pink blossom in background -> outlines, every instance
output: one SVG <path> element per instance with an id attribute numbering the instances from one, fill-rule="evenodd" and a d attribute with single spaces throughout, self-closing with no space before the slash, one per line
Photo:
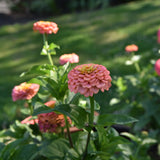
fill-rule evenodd
<path id="1" fill-rule="evenodd" d="M 56 101 L 51 100 L 51 101 L 46 102 L 45 105 L 51 108 L 54 108 L 55 106 Z"/>
<path id="2" fill-rule="evenodd" d="M 156 73 L 160 76 L 160 59 L 158 59 L 155 64 L 155 69 Z"/>
<path id="3" fill-rule="evenodd" d="M 30 116 L 21 121 L 22 124 L 28 124 L 35 125 L 33 124 L 38 123 L 38 119 L 32 119 L 32 116 Z"/>
<path id="4" fill-rule="evenodd" d="M 111 86 L 111 82 L 112 80 L 110 76 L 110 73 L 104 66 L 96 64 L 85 64 L 77 66 L 69 72 L 68 77 L 68 88 L 69 88 L 71 92 L 78 93 L 78 92 L 86 97 L 93 96 L 93 94 L 97 94 L 99 91 L 100 89 L 103 93 L 105 89 L 106 90 L 110 90 L 109 89 Z"/>
<path id="5" fill-rule="evenodd" d="M 77 54 L 73 53 L 71 54 L 65 54 L 61 56 L 60 55 L 59 61 L 60 59 L 60 64 L 62 65 L 68 62 L 73 63 L 78 63 L 79 61 L 79 56 Z"/>
<path id="6" fill-rule="evenodd" d="M 21 83 L 20 85 L 14 87 L 12 91 L 12 100 L 14 101 L 27 99 L 26 100 L 32 99 L 32 97 L 34 97 L 37 93 L 39 89 L 40 85 L 32 83 L 28 83 L 24 82 L 25 83 Z"/>
<path id="7" fill-rule="evenodd" d="M 160 43 L 160 28 L 157 33 L 157 42 Z"/>
<path id="8" fill-rule="evenodd" d="M 134 44 L 130 45 L 129 45 L 125 47 L 125 51 L 128 52 L 133 52 L 138 51 L 138 46 Z"/>
<path id="9" fill-rule="evenodd" d="M 59 29 L 56 23 L 47 21 L 37 21 L 39 22 L 35 22 L 33 25 L 33 29 L 34 31 L 38 31 L 42 34 L 46 33 L 47 34 L 52 34 L 52 33 L 56 34 L 57 33 Z"/>
<path id="10" fill-rule="evenodd" d="M 53 133 L 51 132 L 59 133 L 61 131 L 61 127 L 64 127 L 65 126 L 65 122 L 64 115 L 60 114 L 56 114 L 55 112 L 49 112 L 51 113 L 47 113 L 39 114 L 38 117 L 38 122 L 39 128 L 41 132 L 48 132 Z M 69 123 L 71 124 L 71 121 L 69 117 L 67 117 Z"/>

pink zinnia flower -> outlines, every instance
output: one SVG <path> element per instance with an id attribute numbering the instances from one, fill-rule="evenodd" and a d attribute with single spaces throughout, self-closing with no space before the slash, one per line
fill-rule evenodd
<path id="1" fill-rule="evenodd" d="M 56 101 L 51 100 L 51 101 L 46 102 L 45 105 L 51 108 L 54 108 L 55 106 Z"/>
<path id="2" fill-rule="evenodd" d="M 30 116 L 21 121 L 22 124 L 28 124 L 35 125 L 33 124 L 38 123 L 38 119 L 32 119 L 32 116 Z"/>
<path id="3" fill-rule="evenodd" d="M 33 29 L 34 31 L 38 31 L 42 34 L 46 33 L 47 34 L 52 34 L 52 33 L 56 34 L 57 33 L 59 29 L 56 23 L 47 21 L 37 21 L 39 22 L 35 22 L 33 25 Z"/>
<path id="4" fill-rule="evenodd" d="M 125 51 L 128 52 L 133 52 L 138 51 L 138 46 L 134 44 L 130 45 L 129 45 L 125 47 Z"/>
<path id="5" fill-rule="evenodd" d="M 110 76 L 110 73 L 104 66 L 96 64 L 85 64 L 77 66 L 69 72 L 68 77 L 68 88 L 69 88 L 71 92 L 83 94 L 86 97 L 93 96 L 93 94 L 97 94 L 99 91 L 100 89 L 103 93 L 105 89 L 106 90 L 110 90 L 109 89 L 111 86 L 111 82 L 112 80 Z"/>
<path id="6" fill-rule="evenodd" d="M 160 76 L 160 59 L 158 59 L 155 64 L 155 69 L 156 73 Z"/>
<path id="7" fill-rule="evenodd" d="M 60 59 L 60 64 L 62 65 L 68 62 L 73 63 L 78 63 L 79 61 L 79 56 L 77 54 L 73 53 L 71 54 L 65 54 L 61 56 L 60 55 L 59 61 Z"/>
<path id="8" fill-rule="evenodd" d="M 157 42 L 160 43 L 160 28 L 157 33 Z"/>
<path id="9" fill-rule="evenodd" d="M 12 91 L 12 97 L 13 101 L 22 100 L 26 99 L 27 100 L 32 99 L 32 97 L 34 97 L 37 93 L 39 89 L 40 85 L 32 83 L 28 83 L 24 82 L 25 83 L 21 83 L 20 85 L 14 87 Z"/>
<path id="10" fill-rule="evenodd" d="M 65 122 L 64 115 L 60 114 L 56 114 L 55 112 L 49 112 L 51 113 L 47 113 L 39 114 L 38 117 L 38 122 L 39 128 L 41 132 L 49 132 L 53 133 L 52 132 L 58 133 L 62 130 L 60 129 L 65 126 Z M 69 123 L 71 124 L 71 121 L 69 117 L 67 117 Z"/>

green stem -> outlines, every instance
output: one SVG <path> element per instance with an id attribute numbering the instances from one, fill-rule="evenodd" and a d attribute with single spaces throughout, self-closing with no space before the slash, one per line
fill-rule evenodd
<path id="1" fill-rule="evenodd" d="M 86 143 L 85 149 L 82 160 L 85 160 L 86 154 L 87 156 L 89 141 L 90 141 L 91 131 L 94 124 L 93 125 L 94 119 L 94 95 L 93 97 L 89 97 L 90 99 L 90 110 L 89 123 L 89 127 L 92 127 L 90 128 L 89 128 L 88 135 Z"/>
<path id="2" fill-rule="evenodd" d="M 136 61 L 134 64 L 137 72 L 139 73 L 140 72 L 140 68 L 138 63 Z"/>
<path id="3" fill-rule="evenodd" d="M 68 137 L 70 144 L 71 148 L 73 148 L 73 144 L 71 136 L 69 129 L 69 124 L 67 118 L 68 117 L 64 115 L 65 121 L 67 132 Z"/>
<path id="4" fill-rule="evenodd" d="M 30 101 L 28 101 L 28 103 L 30 111 L 30 115 L 34 114 L 33 113 L 33 107 Z"/>
<path id="5" fill-rule="evenodd" d="M 48 51 L 48 42 L 46 37 L 48 36 L 45 34 L 43 34 L 43 40 L 47 53 L 48 59 L 51 65 L 53 65 L 53 61 L 51 57 L 51 55 Z"/>

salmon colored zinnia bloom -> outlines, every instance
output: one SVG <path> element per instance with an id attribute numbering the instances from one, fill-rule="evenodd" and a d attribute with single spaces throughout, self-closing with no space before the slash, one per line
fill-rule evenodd
<path id="1" fill-rule="evenodd" d="M 59 29 L 56 23 L 47 21 L 37 21 L 39 22 L 35 22 L 33 25 L 33 29 L 34 31 L 38 31 L 42 34 L 46 33 L 47 34 L 52 34 L 52 33 L 56 34 L 57 33 Z"/>
<path id="2" fill-rule="evenodd" d="M 41 132 L 48 132 L 53 133 L 51 132 L 59 133 L 61 131 L 61 127 L 64 127 L 65 126 L 65 122 L 64 115 L 60 114 L 56 114 L 55 112 L 49 112 L 51 113 L 47 113 L 39 114 L 38 117 L 38 122 L 39 128 Z M 69 123 L 71 124 L 71 121 L 69 117 L 67 117 Z"/>
<path id="3" fill-rule="evenodd" d="M 111 82 L 112 80 L 110 76 L 110 73 L 104 66 L 96 64 L 85 64 L 77 66 L 69 72 L 68 77 L 68 88 L 69 88 L 71 92 L 78 93 L 78 92 L 86 97 L 93 96 L 93 94 L 97 94 L 99 91 L 100 89 L 103 93 L 105 89 L 106 90 L 110 90 L 109 89 L 111 86 Z"/>
<path id="4" fill-rule="evenodd" d="M 13 101 L 22 100 L 26 99 L 27 100 L 32 99 L 32 97 L 34 97 L 37 93 L 39 89 L 40 85 L 39 84 L 29 83 L 23 82 L 25 83 L 21 83 L 20 85 L 14 87 L 12 91 L 12 97 Z"/>
<path id="5" fill-rule="evenodd" d="M 78 63 L 79 61 L 79 56 L 77 54 L 73 53 L 71 54 L 65 54 L 61 56 L 60 55 L 59 61 L 60 59 L 60 64 L 62 65 L 68 62 L 73 63 Z"/>
<path id="6" fill-rule="evenodd" d="M 138 51 L 138 46 L 134 44 L 130 45 L 129 45 L 125 47 L 125 51 L 128 52 L 133 52 Z"/>
<path id="7" fill-rule="evenodd" d="M 160 59 L 158 59 L 155 64 L 155 69 L 156 73 L 160 76 Z"/>
<path id="8" fill-rule="evenodd" d="M 35 125 L 33 124 L 38 123 L 38 119 L 32 119 L 32 116 L 30 116 L 21 121 L 22 124 L 28 124 Z"/>

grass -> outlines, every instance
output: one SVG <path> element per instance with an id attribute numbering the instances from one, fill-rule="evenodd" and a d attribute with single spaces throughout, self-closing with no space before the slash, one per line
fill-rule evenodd
<path id="1" fill-rule="evenodd" d="M 57 55 L 54 57 L 54 61 L 58 66 L 59 56 L 65 53 L 69 53 L 76 52 L 80 57 L 80 63 L 96 63 L 104 65 L 111 71 L 111 76 L 122 76 L 126 74 L 131 74 L 135 72 L 133 67 L 128 67 L 123 64 L 128 59 L 128 55 L 124 51 L 125 46 L 133 43 L 139 46 L 139 50 L 137 54 L 143 55 L 140 65 L 144 68 L 152 58 L 158 59 L 158 52 L 159 46 L 157 43 L 157 32 L 160 22 L 159 16 L 160 12 L 159 8 L 160 4 L 160 0 L 151 1 L 153 0 L 148 0 L 144 1 L 134 2 L 128 4 L 96 11 L 77 14 L 76 13 L 50 18 L 48 20 L 56 22 L 60 28 L 58 34 L 49 36 L 49 42 L 54 42 L 62 47 L 57 51 Z M 42 35 L 33 32 L 32 28 L 34 21 L 24 24 L 7 25 L 0 28 L 0 42 L 1 46 L 0 51 L 0 103 L 1 111 L 0 118 L 0 122 L 4 122 L 8 120 L 12 120 L 16 114 L 18 117 L 18 112 L 11 99 L 11 92 L 13 87 L 28 79 L 19 78 L 19 75 L 24 71 L 25 71 L 35 64 L 39 64 L 48 63 L 47 57 L 39 55 L 42 45 Z"/>

